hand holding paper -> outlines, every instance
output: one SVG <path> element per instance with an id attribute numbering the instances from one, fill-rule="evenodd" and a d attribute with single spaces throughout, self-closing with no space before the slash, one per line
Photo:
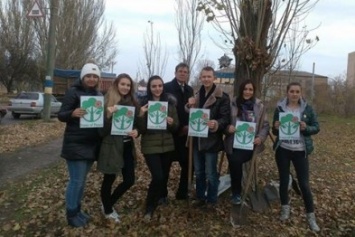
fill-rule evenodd
<path id="1" fill-rule="evenodd" d="M 72 113 L 72 117 L 78 117 L 78 118 L 82 117 L 86 114 L 86 110 L 81 108 L 76 108 Z"/>
<path id="2" fill-rule="evenodd" d="M 115 106 L 109 106 L 111 107 L 107 107 L 107 110 L 112 116 L 112 112 L 113 113 L 117 111 L 117 107 Z"/>
<path id="3" fill-rule="evenodd" d="M 232 125 L 228 125 L 227 131 L 229 131 L 227 132 L 231 134 L 236 132 L 235 126 Z"/>
<path id="4" fill-rule="evenodd" d="M 213 130 L 214 129 L 218 126 L 218 122 L 215 120 L 209 120 L 207 123 L 208 127 Z"/>
<path id="5" fill-rule="evenodd" d="M 145 105 L 140 108 L 140 111 L 139 116 L 142 117 L 148 110 L 148 104 Z"/>
<path id="6" fill-rule="evenodd" d="M 258 137 L 257 136 L 254 140 L 254 145 L 260 145 L 262 142 L 260 138 Z"/>
<path id="7" fill-rule="evenodd" d="M 305 130 L 307 125 L 306 124 L 304 121 L 301 121 L 300 124 L 300 130 L 303 131 Z"/>
<path id="8" fill-rule="evenodd" d="M 138 131 L 135 129 L 127 133 L 127 135 L 133 138 L 137 138 L 138 135 Z"/>
<path id="9" fill-rule="evenodd" d="M 188 107 L 191 108 L 195 107 L 196 101 L 197 100 L 193 97 L 190 97 L 188 100 Z"/>
<path id="10" fill-rule="evenodd" d="M 167 117 L 166 121 L 167 119 L 167 124 L 170 125 L 174 124 L 172 123 L 174 122 L 172 117 Z"/>

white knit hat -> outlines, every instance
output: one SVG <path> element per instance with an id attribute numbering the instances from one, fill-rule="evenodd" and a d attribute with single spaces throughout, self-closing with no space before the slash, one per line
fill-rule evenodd
<path id="1" fill-rule="evenodd" d="M 97 77 L 101 77 L 100 68 L 99 70 L 98 66 L 92 63 L 88 63 L 84 65 L 82 69 L 80 74 L 80 78 L 81 80 L 83 79 L 85 75 L 89 74 L 93 74 L 99 76 Z"/>

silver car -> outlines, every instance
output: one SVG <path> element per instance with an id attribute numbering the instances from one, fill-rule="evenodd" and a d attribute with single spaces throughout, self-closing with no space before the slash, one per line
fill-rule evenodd
<path id="1" fill-rule="evenodd" d="M 44 99 L 44 93 L 42 92 L 20 92 L 15 98 L 11 99 L 9 104 L 7 108 L 8 111 L 13 113 L 12 114 L 13 118 L 17 119 L 23 114 L 32 115 L 36 115 L 38 119 L 43 117 Z M 62 104 L 62 103 L 57 100 L 52 94 L 51 96 L 51 115 L 56 115 L 59 111 Z"/>

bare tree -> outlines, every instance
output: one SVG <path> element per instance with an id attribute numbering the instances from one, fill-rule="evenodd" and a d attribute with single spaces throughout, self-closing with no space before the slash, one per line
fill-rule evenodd
<path id="1" fill-rule="evenodd" d="M 144 35 L 144 41 L 143 45 L 144 53 L 144 63 L 140 63 L 142 64 L 139 75 L 146 76 L 147 79 L 153 75 L 158 75 L 164 78 L 165 71 L 168 58 L 167 50 L 162 50 L 161 46 L 160 35 L 159 33 L 155 34 L 154 31 L 153 21 L 148 20 L 149 25 L 150 24 L 147 30 Z"/>
<path id="2" fill-rule="evenodd" d="M 315 46 L 319 40 L 319 36 L 310 37 L 310 33 L 315 29 L 308 30 L 306 25 L 300 26 L 301 22 L 299 22 L 296 18 L 287 32 L 286 37 L 282 46 L 278 57 L 273 66 L 273 71 L 274 73 L 280 70 L 288 70 L 288 78 L 290 83 L 293 76 L 293 72 L 299 68 L 301 56 Z"/>
<path id="3" fill-rule="evenodd" d="M 319 98 L 319 93 L 324 93 L 324 91 L 317 92 L 316 103 L 317 107 L 317 111 L 320 110 L 325 113 L 340 116 L 350 117 L 355 115 L 355 110 L 354 106 L 355 100 L 355 88 L 348 85 L 346 80 L 347 76 L 345 72 L 331 79 L 330 84 L 329 82 L 330 87 L 326 94 L 323 98 Z"/>
<path id="4" fill-rule="evenodd" d="M 31 81 L 30 85 L 37 84 L 40 90 L 44 79 L 48 45 L 49 15 L 46 10 L 50 0 L 45 0 L 39 1 L 40 6 L 45 13 L 44 18 L 38 18 L 28 19 L 26 16 L 33 4 L 31 1 L 13 0 L 8 0 L 0 3 L 0 75 L 0 79 L 10 92 L 13 87 L 19 87 L 21 80 L 25 82 Z M 67 69 L 77 69 L 81 68 L 83 64 L 89 60 L 96 62 L 101 68 L 113 66 L 117 51 L 117 46 L 115 41 L 116 35 L 112 25 L 104 20 L 105 0 L 61 0 L 59 3 L 59 21 L 56 31 L 56 67 Z"/>
<path id="5" fill-rule="evenodd" d="M 22 6 L 20 1 L 16 0 L 11 0 L 0 4 L 0 77 L 0 81 L 4 84 L 9 94 L 14 89 L 18 89 L 21 85 L 22 80 L 33 84 L 37 84 L 36 81 L 37 77 L 36 74 L 37 70 L 35 60 L 35 51 L 33 43 L 33 38 L 34 32 L 30 21 L 26 20 L 27 9 L 30 3 L 28 1 L 24 1 Z"/>
<path id="6" fill-rule="evenodd" d="M 67 0 L 63 0 L 59 2 L 59 10 L 58 8 L 59 20 L 56 32 L 56 67 L 68 69 L 76 69 L 81 68 L 84 63 L 88 60 L 93 60 L 102 68 L 107 67 L 111 67 L 114 59 L 118 53 L 116 43 L 116 34 L 111 23 L 106 22 L 104 17 L 105 5 L 105 0 L 83 0 L 79 1 Z M 44 61 L 46 57 L 48 29 L 49 25 L 49 15 L 47 14 L 44 21 L 36 21 L 36 29 L 39 48 Z M 48 5 L 49 0 L 45 0 L 43 4 Z"/>
<path id="7" fill-rule="evenodd" d="M 194 65 L 200 54 L 201 48 L 201 34 L 203 27 L 205 19 L 203 14 L 196 10 L 198 5 L 198 0 L 175 0 L 176 4 L 175 11 L 176 12 L 175 19 L 175 23 L 178 33 L 179 49 L 180 61 L 184 62 L 189 65 L 190 71 L 194 71 Z"/>
<path id="8" fill-rule="evenodd" d="M 237 93 L 237 89 L 242 81 L 246 79 L 252 79 L 258 88 L 257 94 L 260 95 L 261 91 L 261 84 L 264 74 L 273 67 L 283 45 L 289 29 L 295 19 L 300 20 L 304 19 L 318 1 L 302 0 L 289 1 L 279 0 L 200 0 L 198 9 L 205 12 L 207 16 L 207 21 L 212 21 L 217 29 L 226 37 L 226 42 L 231 42 L 236 62 L 234 92 Z"/>

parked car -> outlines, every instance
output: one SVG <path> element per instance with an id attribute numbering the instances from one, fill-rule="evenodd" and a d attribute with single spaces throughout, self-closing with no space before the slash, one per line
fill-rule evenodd
<path id="1" fill-rule="evenodd" d="M 7 110 L 4 106 L 3 108 L 0 104 L 0 124 L 3 117 L 5 117 L 6 113 L 7 115 Z"/>
<path id="2" fill-rule="evenodd" d="M 13 118 L 17 119 L 23 114 L 32 115 L 36 115 L 38 119 L 43 117 L 44 99 L 44 93 L 42 92 L 20 92 L 15 98 L 11 99 L 9 104 L 7 108 L 10 113 L 11 111 Z M 62 104 L 62 103 L 57 100 L 52 94 L 51 96 L 51 115 L 56 115 L 59 111 Z"/>

